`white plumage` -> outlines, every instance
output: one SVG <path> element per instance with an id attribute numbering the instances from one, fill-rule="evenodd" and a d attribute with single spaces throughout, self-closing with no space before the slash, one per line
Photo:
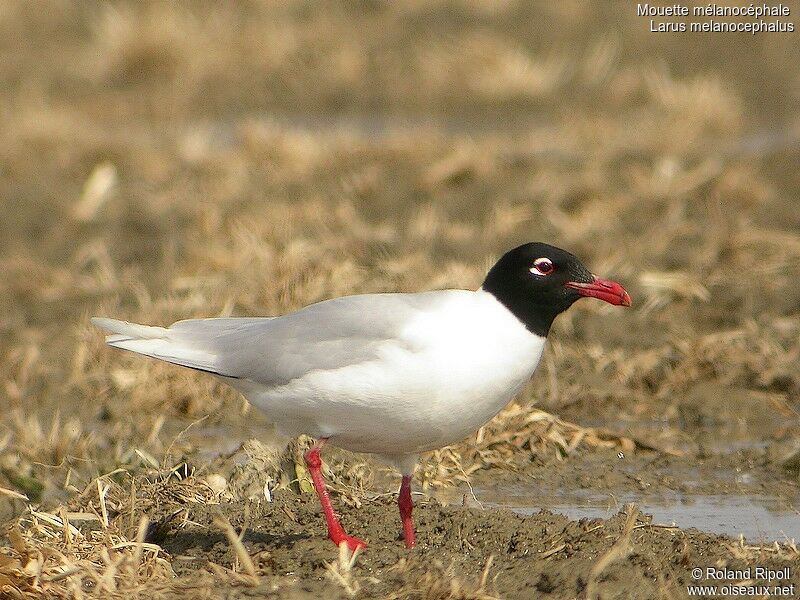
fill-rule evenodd
<path id="1" fill-rule="evenodd" d="M 528 331 L 494 296 L 483 291 L 450 290 L 415 294 L 379 294 L 343 297 L 316 304 L 278 318 L 228 318 L 179 321 L 168 328 L 139 325 L 111 319 L 93 318 L 95 324 L 114 333 L 106 338 L 111 346 L 212 373 L 240 391 L 286 434 L 329 438 L 332 444 L 355 451 L 377 453 L 395 463 L 409 464 L 419 453 L 459 441 L 480 427 L 512 399 L 534 372 L 546 340 Z"/>
<path id="2" fill-rule="evenodd" d="M 323 509 L 331 541 L 354 549 L 367 545 L 363 540 L 347 535 L 336 517 L 322 477 L 320 451 L 326 441 L 349 450 L 378 454 L 397 466 L 403 475 L 398 501 L 406 544 L 410 548 L 416 544 L 412 518 L 411 478 L 419 453 L 458 442 L 483 425 L 517 394 L 538 365 L 552 321 L 581 297 L 593 297 L 614 305 L 631 306 L 630 297 L 620 284 L 595 277 L 573 254 L 535 241 L 507 252 L 491 269 L 479 291 L 452 290 L 407 294 L 376 294 L 343 297 L 315 304 L 281 317 L 202 319 L 180 321 L 167 328 L 146 326 L 108 319 L 93 319 L 94 323 L 114 333 L 106 338 L 110 345 L 210 373 L 234 387 L 288 435 L 309 434 L 320 440 L 304 457 Z"/>

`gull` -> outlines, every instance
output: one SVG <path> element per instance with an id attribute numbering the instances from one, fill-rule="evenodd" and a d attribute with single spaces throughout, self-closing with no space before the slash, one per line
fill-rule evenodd
<path id="1" fill-rule="evenodd" d="M 553 319 L 583 297 L 595 298 L 614 305 L 631 306 L 631 298 L 620 284 L 594 276 L 575 255 L 545 243 L 531 242 L 510 250 L 493 265 L 479 290 L 452 289 L 414 293 L 382 293 L 346 296 L 323 301 L 282 316 L 251 318 L 212 318 L 181 320 L 168 327 L 147 326 L 108 318 L 93 317 L 92 323 L 113 333 L 105 338 L 108 345 L 207 373 L 232 386 L 288 436 L 309 435 L 318 441 L 304 457 L 325 517 L 329 538 L 336 544 L 346 543 L 353 552 L 367 543 L 346 533 L 334 510 L 322 475 L 320 451 L 326 443 L 352 451 L 375 454 L 398 469 L 402 476 L 398 504 L 406 547 L 413 548 L 416 542 L 412 516 L 411 479 L 420 454 L 461 441 L 485 424 L 515 397 L 537 369 Z"/>

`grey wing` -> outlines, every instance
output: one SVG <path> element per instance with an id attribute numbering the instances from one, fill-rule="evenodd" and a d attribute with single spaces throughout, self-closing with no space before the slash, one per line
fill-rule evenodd
<path id="1" fill-rule="evenodd" d="M 402 329 L 420 310 L 428 309 L 445 300 L 451 291 L 413 294 L 378 294 L 349 296 L 321 302 L 285 316 L 270 318 L 249 318 L 197 319 L 177 322 L 168 329 L 175 339 L 202 349 L 215 357 L 215 371 L 220 375 L 250 380 L 267 385 L 282 385 L 313 370 L 331 370 L 368 361 L 377 357 L 381 346 L 391 342 L 403 344 Z"/>

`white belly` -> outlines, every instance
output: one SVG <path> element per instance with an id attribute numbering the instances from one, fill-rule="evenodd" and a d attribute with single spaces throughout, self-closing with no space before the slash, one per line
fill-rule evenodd
<path id="1" fill-rule="evenodd" d="M 498 413 L 521 389 L 533 373 L 540 359 L 545 340 L 527 331 L 517 319 L 489 294 L 482 292 L 467 292 L 447 309 L 409 323 L 398 340 L 387 341 L 375 360 L 331 370 L 312 371 L 282 386 L 269 387 L 242 382 L 236 386 L 283 431 L 291 436 L 304 433 L 317 437 L 329 437 L 333 444 L 353 451 L 386 454 L 409 454 L 430 450 L 454 443 L 468 436 Z"/>

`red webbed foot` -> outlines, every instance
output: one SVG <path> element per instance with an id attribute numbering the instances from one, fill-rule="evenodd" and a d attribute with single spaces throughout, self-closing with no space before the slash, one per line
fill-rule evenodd
<path id="1" fill-rule="evenodd" d="M 346 542 L 348 547 L 351 552 L 354 552 L 358 549 L 364 549 L 368 546 L 366 542 L 358 538 L 345 534 L 340 535 L 335 538 L 331 536 L 331 539 L 338 547 L 342 542 Z"/>

